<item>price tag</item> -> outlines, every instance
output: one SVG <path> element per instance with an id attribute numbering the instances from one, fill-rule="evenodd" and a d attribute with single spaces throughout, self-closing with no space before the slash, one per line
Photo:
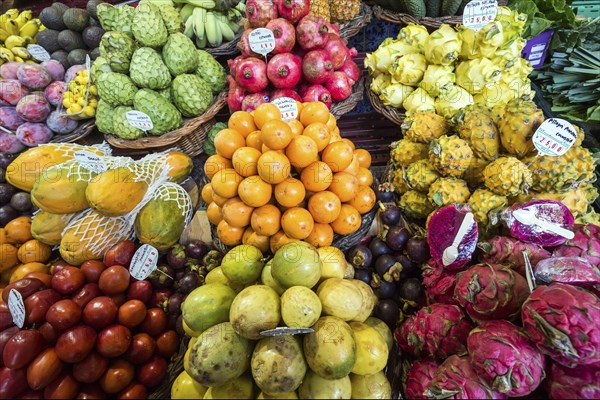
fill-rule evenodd
<path id="1" fill-rule="evenodd" d="M 475 0 L 470 2 L 465 6 L 463 14 L 463 25 L 476 31 L 481 29 L 489 23 L 495 20 L 497 13 L 497 9 L 498 5 L 496 0 Z"/>
<path id="2" fill-rule="evenodd" d="M 275 104 L 281 112 L 282 116 L 282 120 L 287 121 L 296 119 L 298 116 L 298 109 L 297 105 L 296 100 L 288 97 L 279 97 L 281 98 L 274 99 L 271 103 Z"/>
<path id="3" fill-rule="evenodd" d="M 33 58 L 39 61 L 46 61 L 51 59 L 50 55 L 42 46 L 35 44 L 32 44 L 28 45 L 27 49 Z"/>
<path id="4" fill-rule="evenodd" d="M 157 268 L 158 254 L 157 249 L 150 245 L 144 244 L 136 251 L 130 264 L 130 273 L 136 280 L 144 280 Z"/>
<path id="5" fill-rule="evenodd" d="M 266 28 L 258 28 L 251 31 L 248 38 L 251 50 L 257 53 L 265 56 L 269 53 L 274 50 L 275 46 L 275 39 L 272 31 Z"/>
<path id="6" fill-rule="evenodd" d="M 154 127 L 152 121 L 148 115 L 140 111 L 135 110 L 126 112 L 126 118 L 130 125 L 141 130 L 146 131 L 150 130 Z"/>
<path id="7" fill-rule="evenodd" d="M 85 168 L 89 170 L 97 173 L 101 173 L 107 170 L 107 168 L 102 158 L 96 154 L 86 151 L 81 150 L 74 153 L 74 159 Z"/>
<path id="8" fill-rule="evenodd" d="M 552 156 L 560 156 L 567 152 L 570 147 L 574 144 L 577 138 L 577 133 L 572 125 L 566 120 L 555 118 L 550 118 L 543 122 L 535 132 L 532 138 L 534 145 L 540 154 Z"/>
<path id="9" fill-rule="evenodd" d="M 22 296 L 20 292 L 15 289 L 11 289 L 8 299 L 8 307 L 14 324 L 21 328 L 24 326 L 25 320 L 25 308 Z"/>

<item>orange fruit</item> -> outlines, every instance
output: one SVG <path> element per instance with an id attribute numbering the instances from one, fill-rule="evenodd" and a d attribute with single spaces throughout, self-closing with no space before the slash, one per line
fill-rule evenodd
<path id="1" fill-rule="evenodd" d="M 233 165 L 230 159 L 228 159 L 218 154 L 215 154 L 209 157 L 208 157 L 205 163 L 204 167 L 204 171 L 206 175 L 211 180 L 215 173 L 222 169 L 227 168 L 233 168 Z"/>
<path id="2" fill-rule="evenodd" d="M 323 151 L 321 155 L 322 161 L 326 163 L 330 167 L 333 172 L 338 172 L 343 170 L 351 164 L 353 156 L 353 152 L 350 146 L 346 143 L 342 141 L 338 142 L 330 143 Z"/>
<path id="3" fill-rule="evenodd" d="M 334 141 L 341 141 L 342 139 L 340 132 L 339 127 L 336 127 L 335 129 L 331 131 L 331 134 L 332 138 L 330 139 L 330 143 Z"/>
<path id="4" fill-rule="evenodd" d="M 221 207 L 219 207 L 216 203 L 212 202 L 208 205 L 208 206 L 206 211 L 209 222 L 214 225 L 218 225 L 221 220 L 223 220 L 223 217 Z"/>
<path id="5" fill-rule="evenodd" d="M 226 168 L 215 173 L 211 180 L 211 184 L 214 195 L 215 194 L 222 197 L 229 198 L 235 197 L 237 195 L 238 187 L 240 183 L 243 179 L 233 168 Z"/>
<path id="6" fill-rule="evenodd" d="M 317 145 L 311 137 L 300 135 L 294 137 L 286 148 L 285 153 L 291 164 L 296 168 L 303 168 L 318 160 L 318 150 Z"/>
<path id="7" fill-rule="evenodd" d="M 262 127 L 267 121 L 276 120 L 281 120 L 281 113 L 278 107 L 271 103 L 263 103 L 258 106 L 254 111 L 254 122 L 258 129 L 262 129 Z"/>
<path id="8" fill-rule="evenodd" d="M 359 163 L 360 166 L 365 168 L 369 168 L 371 164 L 372 160 L 371 154 L 366 150 L 364 149 L 355 149 L 355 151 L 354 151 L 357 156 Z"/>
<path id="9" fill-rule="evenodd" d="M 332 191 L 323 191 L 314 194 L 308 201 L 308 209 L 314 219 L 317 223 L 327 224 L 332 222 L 339 217 L 341 206 L 341 201 Z"/>
<path id="10" fill-rule="evenodd" d="M 34 239 L 24 242 L 19 248 L 17 255 L 20 262 L 24 264 L 32 262 L 38 262 L 45 263 L 50 258 L 52 251 L 50 246 L 39 241 Z"/>
<path id="11" fill-rule="evenodd" d="M 303 133 L 304 127 L 301 122 L 296 119 L 287 121 L 286 122 L 290 127 L 294 136 L 300 135 Z"/>
<path id="12" fill-rule="evenodd" d="M 220 196 L 215 193 L 213 193 L 212 198 L 213 198 L 212 202 L 214 202 L 217 206 L 222 207 L 229 198 L 224 197 Z"/>
<path id="13" fill-rule="evenodd" d="M 232 129 L 226 128 L 217 133 L 214 140 L 214 143 L 217 154 L 230 159 L 235 151 L 239 148 L 245 146 L 245 138 L 238 132 Z"/>
<path id="14" fill-rule="evenodd" d="M 360 228 L 362 221 L 360 214 L 356 209 L 348 204 L 342 204 L 340 214 L 336 220 L 331 223 L 331 226 L 334 232 L 341 235 L 348 235 L 355 232 Z"/>
<path id="15" fill-rule="evenodd" d="M 305 127 L 310 124 L 316 122 L 320 122 L 324 124 L 329 120 L 330 114 L 329 110 L 325 104 L 317 101 L 318 102 L 311 102 L 303 104 L 302 109 L 300 113 L 300 121 Z"/>
<path id="16" fill-rule="evenodd" d="M 217 235 L 220 240 L 224 245 L 229 246 L 234 246 L 240 244 L 242 241 L 244 230 L 244 228 L 239 228 L 231 226 L 224 220 L 223 220 L 218 223 L 217 228 Z"/>
<path id="17" fill-rule="evenodd" d="M 239 197 L 235 197 L 230 199 L 226 202 L 222 208 L 222 212 L 223 218 L 228 224 L 234 227 L 238 227 L 242 228 L 248 226 L 250 223 L 251 216 L 254 208 L 245 204 Z"/>
<path id="18" fill-rule="evenodd" d="M 297 111 L 298 111 L 298 115 L 296 119 L 298 120 L 298 119 L 303 107 L 303 103 L 300 101 L 296 101 Z"/>
<path id="19" fill-rule="evenodd" d="M 1 245 L 0 246 L 0 271 L 4 271 L 9 269 L 17 265 L 19 261 L 18 256 L 18 251 L 16 247 L 10 244 L 6 243 Z"/>
<path id="20" fill-rule="evenodd" d="M 228 124 L 228 128 L 235 130 L 239 133 L 245 138 L 252 132 L 258 130 L 254 122 L 254 119 L 250 113 L 243 111 L 236 111 L 229 117 Z"/>
<path id="21" fill-rule="evenodd" d="M 329 131 L 333 131 L 337 126 L 337 121 L 334 115 L 332 114 L 330 114 L 328 119 L 326 123 L 325 124 L 329 130 Z"/>
<path id="22" fill-rule="evenodd" d="M 285 155 L 274 151 L 267 151 L 261 155 L 258 161 L 258 173 L 263 180 L 271 184 L 277 184 L 285 180 L 289 175 L 291 171 L 291 167 L 290 162 Z"/>
<path id="23" fill-rule="evenodd" d="M 323 150 L 329 143 L 331 135 L 330 131 L 327 129 L 326 125 L 320 122 L 315 122 L 305 127 L 303 133 L 304 136 L 307 136 L 314 140 L 317 146 L 319 152 Z"/>
<path id="24" fill-rule="evenodd" d="M 261 139 L 262 133 L 260 130 L 258 130 L 251 132 L 246 138 L 246 146 L 255 148 L 256 149 L 262 152 L 262 148 L 263 144 Z"/>
<path id="25" fill-rule="evenodd" d="M 277 202 L 281 205 L 285 207 L 296 207 L 304 200 L 306 192 L 303 184 L 300 180 L 293 178 L 288 178 L 275 186 L 274 190 L 274 194 Z"/>
<path id="26" fill-rule="evenodd" d="M 201 197 L 203 201 L 207 204 L 210 204 L 213 200 L 213 193 L 211 183 L 208 183 L 203 186 L 201 193 Z"/>
<path id="27" fill-rule="evenodd" d="M 368 212 L 372 209 L 376 202 L 376 195 L 372 188 L 368 186 L 359 186 L 359 188 L 356 196 L 347 203 L 356 209 L 360 214 L 364 214 Z"/>
<path id="28" fill-rule="evenodd" d="M 242 243 L 247 245 L 251 245 L 257 248 L 264 254 L 269 251 L 270 238 L 267 236 L 261 235 L 255 232 L 251 227 L 247 227 L 243 235 L 242 239 Z"/>
<path id="29" fill-rule="evenodd" d="M 307 190 L 313 192 L 317 192 L 325 190 L 329 187 L 333 179 L 333 175 L 331 170 L 327 164 L 321 161 L 316 161 L 311 164 L 302 170 L 300 177 L 301 180 Z"/>
<path id="30" fill-rule="evenodd" d="M 324 247 L 332 245 L 334 233 L 333 230 L 329 224 L 325 224 L 315 223 L 313 229 L 307 238 L 303 240 L 315 247 Z"/>
<path id="31" fill-rule="evenodd" d="M 244 203 L 252 207 L 260 207 L 268 203 L 271 198 L 272 192 L 272 186 L 263 180 L 257 175 L 245 178 L 238 187 L 238 195 Z"/>
<path id="32" fill-rule="evenodd" d="M 347 202 L 354 198 L 358 191 L 358 179 L 354 176 L 346 172 L 338 172 L 333 175 L 333 179 L 331 184 L 328 189 L 328 190 L 332 192 L 339 198 L 341 202 Z"/>
<path id="33" fill-rule="evenodd" d="M 281 219 L 281 226 L 287 236 L 291 238 L 301 240 L 307 237 L 312 231 L 314 227 L 314 219 L 308 210 L 298 207 L 293 207 L 284 212 Z"/>
<path id="34" fill-rule="evenodd" d="M 355 150 L 355 146 L 353 142 L 349 139 L 345 138 L 342 138 L 342 142 L 343 141 L 349 145 L 352 149 L 353 151 Z"/>
<path id="35" fill-rule="evenodd" d="M 274 235 L 270 237 L 270 248 L 272 253 L 274 253 L 285 244 L 297 241 L 296 239 L 291 238 L 287 236 L 283 230 L 280 230 Z"/>
<path id="36" fill-rule="evenodd" d="M 282 150 L 289 144 L 293 136 L 290 126 L 286 123 L 280 120 L 273 120 L 265 122 L 261 129 L 262 134 L 261 137 L 263 144 L 273 150 Z"/>
<path id="37" fill-rule="evenodd" d="M 275 234 L 279 231 L 281 226 L 280 222 L 281 218 L 281 213 L 277 207 L 270 204 L 265 205 L 255 209 L 251 217 L 251 226 L 255 232 L 262 235 L 271 236 Z"/>
<path id="38" fill-rule="evenodd" d="M 262 154 L 260 151 L 252 147 L 241 147 L 234 152 L 232 159 L 233 167 L 237 173 L 244 177 L 248 177 L 257 174 L 257 164 L 258 160 Z"/>
<path id="39" fill-rule="evenodd" d="M 33 239 L 31 232 L 31 218 L 24 216 L 22 217 L 18 217 L 12 220 L 6 224 L 4 228 L 6 233 L 6 241 L 9 243 L 24 243 L 29 240 Z"/>
<path id="40" fill-rule="evenodd" d="M 357 155 L 353 153 L 353 157 L 351 163 L 342 171 L 349 173 L 354 176 L 357 176 L 359 171 L 360 166 L 358 160 Z"/>
<path id="41" fill-rule="evenodd" d="M 356 176 L 358 180 L 359 185 L 366 186 L 371 186 L 373 183 L 373 178 L 372 174 L 369 169 L 366 168 L 361 166 Z"/>

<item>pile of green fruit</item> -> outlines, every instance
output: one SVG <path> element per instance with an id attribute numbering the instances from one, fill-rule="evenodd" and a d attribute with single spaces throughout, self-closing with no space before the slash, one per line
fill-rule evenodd
<path id="1" fill-rule="evenodd" d="M 182 126 L 183 117 L 196 117 L 203 114 L 212 102 L 215 93 L 222 91 L 227 83 L 225 69 L 209 54 L 196 48 L 193 42 L 182 32 L 183 24 L 177 10 L 171 5 L 148 0 L 142 0 L 136 8 L 125 5 L 117 7 L 107 4 L 98 4 L 97 14 L 105 33 L 101 40 L 99 48 L 100 55 L 92 64 L 92 77 L 97 86 L 100 98 L 96 114 L 96 125 L 101 132 L 115 135 L 124 139 L 136 139 L 144 135 L 144 131 L 129 124 L 125 113 L 135 110 L 145 113 L 153 123 L 147 133 L 158 136 Z"/>
<path id="2" fill-rule="evenodd" d="M 239 0 L 221 0 L 217 1 L 207 0 L 200 2 L 193 0 L 188 1 L 182 1 L 185 3 L 179 11 L 181 17 L 185 24 L 184 33 L 191 39 L 195 38 L 195 42 L 198 48 L 217 47 L 224 42 L 232 41 L 237 33 L 243 26 L 242 21 L 245 11 L 245 4 Z"/>
<path id="3" fill-rule="evenodd" d="M 471 0 L 376 0 L 375 3 L 387 9 L 398 12 L 411 15 L 416 18 L 429 17 L 435 18 L 445 16 L 462 15 L 465 7 Z"/>
<path id="4" fill-rule="evenodd" d="M 49 7 L 44 8 L 39 16 L 40 21 L 46 28 L 38 33 L 36 39 L 38 44 L 50 53 L 51 58 L 60 62 L 66 69 L 73 65 L 85 64 L 87 54 L 92 60 L 99 56 L 99 44 L 104 31 L 97 18 L 96 6 L 104 0 L 89 0 L 85 9 L 75 8 L 70 8 L 63 3 L 55 2 Z"/>

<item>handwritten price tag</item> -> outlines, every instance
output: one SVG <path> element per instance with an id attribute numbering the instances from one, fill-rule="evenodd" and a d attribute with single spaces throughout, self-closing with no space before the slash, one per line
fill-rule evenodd
<path id="1" fill-rule="evenodd" d="M 126 118 L 130 125 L 141 130 L 146 131 L 150 130 L 154 127 L 152 121 L 148 115 L 140 111 L 133 110 L 126 113 Z"/>
<path id="2" fill-rule="evenodd" d="M 102 158 L 95 154 L 88 151 L 78 151 L 74 153 L 74 159 L 85 168 L 89 170 L 97 173 L 101 173 L 107 170 L 107 168 Z"/>
<path id="3" fill-rule="evenodd" d="M 130 273 L 136 280 L 144 280 L 157 268 L 158 254 L 157 249 L 150 245 L 144 244 L 135 252 L 130 265 Z"/>
<path id="4" fill-rule="evenodd" d="M 276 105 L 279 109 L 282 115 L 282 120 L 287 121 L 296 119 L 298 116 L 298 108 L 295 100 L 291 98 L 287 97 L 282 97 L 273 100 L 272 103 Z"/>
<path id="5" fill-rule="evenodd" d="M 567 152 L 570 147 L 574 144 L 577 138 L 577 133 L 572 125 L 568 121 L 557 118 L 550 118 L 542 123 L 536 131 L 532 138 L 534 145 L 540 154 L 552 156 L 560 156 Z"/>
<path id="6" fill-rule="evenodd" d="M 32 44 L 28 45 L 27 49 L 33 58 L 39 61 L 46 61 L 51 59 L 50 55 L 42 46 L 35 44 Z"/>
<path id="7" fill-rule="evenodd" d="M 498 5 L 496 0 L 475 0 L 470 2 L 465 6 L 463 14 L 463 25 L 476 31 L 481 29 L 496 18 Z"/>
<path id="8" fill-rule="evenodd" d="M 8 299 L 8 307 L 14 324 L 21 328 L 24 326 L 25 320 L 25 308 L 22 296 L 17 290 L 11 289 Z"/>
<path id="9" fill-rule="evenodd" d="M 251 50 L 257 53 L 265 56 L 269 53 L 274 50 L 275 46 L 275 39 L 272 31 L 266 28 L 258 28 L 251 31 L 248 38 Z"/>

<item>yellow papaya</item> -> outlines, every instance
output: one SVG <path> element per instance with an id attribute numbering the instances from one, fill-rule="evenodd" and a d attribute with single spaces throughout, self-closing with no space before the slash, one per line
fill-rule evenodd
<path id="1" fill-rule="evenodd" d="M 193 167 L 193 163 L 191 158 L 186 154 L 182 152 L 176 151 L 169 151 L 167 154 L 167 159 L 166 161 L 170 168 L 168 174 L 171 181 L 179 183 L 183 181 L 188 178 L 191 173 Z"/>
<path id="2" fill-rule="evenodd" d="M 18 156 L 6 169 L 6 180 L 12 185 L 24 191 L 30 192 L 39 176 L 46 170 L 51 167 L 72 159 L 75 152 L 84 150 L 99 155 L 110 155 L 110 149 L 102 145 L 88 146 L 66 143 L 59 143 L 42 145 L 29 149 Z"/>
<path id="3" fill-rule="evenodd" d="M 186 191 L 180 186 L 174 183 L 166 183 L 158 187 L 151 200 L 143 206 L 137 215 L 134 226 L 135 232 L 138 239 L 141 243 L 150 244 L 159 250 L 167 250 L 178 242 L 183 231 L 191 216 L 192 207 L 190 198 Z"/>
<path id="4" fill-rule="evenodd" d="M 31 231 L 33 237 L 43 243 L 50 245 L 59 245 L 61 241 L 63 231 L 72 219 L 75 214 L 55 214 L 44 211 L 40 211 L 32 219 Z"/>
<path id="5" fill-rule="evenodd" d="M 47 212 L 57 214 L 68 214 L 84 210 L 89 207 L 85 193 L 89 180 L 96 176 L 97 174 L 80 166 L 76 161 L 69 161 L 60 165 L 50 168 L 38 177 L 31 191 L 31 200 L 34 205 Z"/>
<path id="6" fill-rule="evenodd" d="M 133 210 L 140 202 L 143 198 L 148 188 L 148 183 L 138 179 L 137 174 L 127 167 L 118 167 L 120 168 L 110 169 L 96 176 L 88 185 L 85 191 L 85 195 L 91 208 L 95 210 L 99 213 L 108 216 L 117 216 L 125 214 Z"/>

